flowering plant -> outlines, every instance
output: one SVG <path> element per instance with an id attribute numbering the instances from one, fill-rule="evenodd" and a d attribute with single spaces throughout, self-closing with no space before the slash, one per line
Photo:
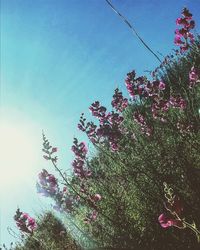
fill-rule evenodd
<path id="1" fill-rule="evenodd" d="M 193 19 L 192 21 L 192 15 L 187 8 L 184 8 L 181 14 L 182 14 L 182 17 L 178 18 L 177 17 L 176 24 L 183 27 L 179 29 L 176 29 L 175 33 L 175 37 L 174 42 L 177 46 L 181 46 L 180 47 L 181 52 L 184 52 L 188 50 L 190 45 L 194 43 L 194 36 L 190 31 L 195 28 L 195 23 Z"/>
<path id="2" fill-rule="evenodd" d="M 191 224 L 187 222 L 183 216 L 183 206 L 179 197 L 175 195 L 174 194 L 173 189 L 170 187 L 168 185 L 165 181 L 163 184 L 164 185 L 164 189 L 165 197 L 167 201 L 164 203 L 165 207 L 168 212 L 168 216 L 164 213 L 161 214 L 158 218 L 159 224 L 160 222 L 161 227 L 166 228 L 173 226 L 178 228 L 181 229 L 189 228 L 190 229 L 196 234 L 198 242 L 200 242 L 200 232 L 197 228 L 195 223 L 194 222 Z"/>
<path id="3" fill-rule="evenodd" d="M 22 233 L 33 234 L 34 231 L 36 230 L 37 226 L 35 219 L 31 217 L 28 213 L 21 212 L 19 208 L 16 210 L 16 214 L 14 215 L 14 219 L 16 222 L 16 224 L 19 229 Z"/>

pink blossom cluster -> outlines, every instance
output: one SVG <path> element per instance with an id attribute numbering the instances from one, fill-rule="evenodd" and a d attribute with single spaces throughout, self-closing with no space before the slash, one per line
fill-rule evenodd
<path id="1" fill-rule="evenodd" d="M 184 99 L 179 95 L 178 95 L 175 97 L 171 96 L 169 99 L 169 101 L 168 101 L 170 106 L 173 108 L 178 108 L 182 110 L 186 108 L 187 104 L 185 100 L 186 99 Z"/>
<path id="2" fill-rule="evenodd" d="M 172 217 L 174 216 L 170 216 L 163 213 L 163 214 L 160 215 L 158 219 L 161 226 L 161 227 L 166 228 L 173 226 L 180 228 L 183 228 L 183 225 L 181 221 L 174 218 Z"/>
<path id="3" fill-rule="evenodd" d="M 78 141 L 75 137 L 73 143 L 73 144 L 72 148 L 71 148 L 74 153 L 76 157 L 72 163 L 72 164 L 74 171 L 75 175 L 81 178 L 85 178 L 91 176 L 92 172 L 89 170 L 85 168 L 85 163 L 86 157 L 88 150 L 85 143 L 84 142 L 78 143 Z"/>
<path id="4" fill-rule="evenodd" d="M 165 117 L 165 113 L 170 109 L 168 108 L 178 108 L 181 110 L 185 109 L 187 104 L 185 100 L 180 96 L 176 96 L 176 97 L 171 96 L 168 101 L 161 98 L 159 98 L 155 99 L 151 107 L 152 115 L 154 119 L 157 119 L 163 122 L 165 122 L 167 121 Z"/>
<path id="5" fill-rule="evenodd" d="M 193 43 L 194 41 L 194 35 L 189 31 L 195 27 L 195 23 L 193 19 L 192 21 L 192 15 L 187 8 L 184 8 L 182 12 L 182 17 L 178 18 L 177 17 L 176 23 L 177 25 L 181 25 L 183 27 L 179 29 L 176 29 L 175 33 L 175 37 L 174 42 L 176 45 L 180 46 L 180 51 L 183 52 L 187 51 L 189 49 L 189 45 Z"/>
<path id="6" fill-rule="evenodd" d="M 173 197 L 173 201 L 165 203 L 165 207 L 168 212 L 166 215 L 166 213 L 162 213 L 159 217 L 158 220 L 161 226 L 161 227 L 166 228 L 173 226 L 180 228 L 184 228 L 184 225 L 181 218 L 183 210 L 183 206 L 182 205 L 179 197 L 175 196 Z"/>
<path id="7" fill-rule="evenodd" d="M 54 175 L 48 173 L 47 170 L 43 169 L 41 173 L 39 173 L 38 178 L 39 179 L 36 185 L 38 193 L 39 193 L 47 197 L 50 197 L 54 199 L 55 203 L 55 205 L 53 205 L 53 208 L 58 211 L 61 212 L 65 211 L 66 212 L 72 212 L 76 206 L 78 206 L 79 198 L 70 192 L 65 186 L 62 191 L 60 189 L 57 181 Z"/>
<path id="8" fill-rule="evenodd" d="M 127 74 L 127 78 L 125 80 L 125 84 L 129 94 L 132 98 L 136 96 L 145 97 L 148 95 L 145 86 L 146 88 L 147 81 L 146 77 L 140 76 L 142 77 L 135 78 L 136 74 L 134 70 L 128 73 Z"/>
<path id="9" fill-rule="evenodd" d="M 154 98 L 153 99 L 159 96 L 162 90 L 163 91 L 164 91 L 166 87 L 165 83 L 162 81 L 155 80 L 151 82 L 149 81 L 148 80 L 146 86 L 145 84 L 145 89 L 148 97 L 150 98 Z"/>
<path id="10" fill-rule="evenodd" d="M 127 76 L 127 78 L 125 80 L 125 84 L 129 94 L 130 94 L 131 97 L 139 96 L 141 98 L 153 97 L 153 98 L 159 95 L 161 91 L 165 90 L 165 83 L 161 81 L 156 80 L 151 82 L 145 77 L 143 76 L 136 78 L 135 77 L 136 75 L 134 69 L 133 71 L 128 73 Z"/>
<path id="11" fill-rule="evenodd" d="M 21 212 L 20 209 L 17 209 L 16 213 L 14 217 L 14 219 L 16 222 L 16 224 L 19 229 L 22 233 L 25 233 L 32 234 L 35 229 L 36 231 L 37 226 L 36 222 L 34 218 L 30 217 L 28 213 Z"/>
<path id="12" fill-rule="evenodd" d="M 80 130 L 86 133 L 90 141 L 95 144 L 96 143 L 98 142 L 97 131 L 96 133 L 97 128 L 97 124 L 96 126 L 93 122 L 87 122 L 86 124 L 86 118 L 84 118 L 84 113 L 82 113 L 79 121 L 78 128 Z"/>
<path id="13" fill-rule="evenodd" d="M 163 122 L 167 122 L 166 121 L 164 113 L 168 111 L 170 106 L 169 102 L 167 100 L 159 99 L 156 101 L 154 101 L 151 107 L 152 115 L 154 119 L 157 119 Z"/>
<path id="14" fill-rule="evenodd" d="M 128 92 L 133 98 L 136 94 L 140 96 L 140 100 L 142 100 L 142 98 L 148 99 L 150 103 L 151 111 L 153 119 L 157 119 L 163 122 L 167 122 L 165 114 L 169 109 L 170 108 L 178 108 L 181 110 L 185 109 L 187 104 L 185 100 L 179 95 L 175 96 L 172 96 L 168 99 L 164 99 L 163 96 L 163 92 L 166 88 L 166 84 L 161 80 L 156 80 L 150 81 L 148 80 L 144 77 L 140 77 L 136 79 L 135 78 L 135 73 L 134 69 L 133 71 L 127 74 L 127 77 L 125 81 L 127 88 Z M 136 122 L 141 126 L 141 131 L 148 136 L 152 135 L 153 129 L 153 128 L 148 125 L 148 123 L 143 115 L 138 111 L 134 113 L 133 117 Z M 197 80 L 196 72 L 195 70 L 195 72 L 191 72 L 190 76 L 191 82 L 192 80 L 193 79 Z M 139 82 L 142 78 L 145 81 L 142 81 L 142 85 L 141 87 Z M 137 87 L 135 90 L 135 86 Z"/>
<path id="15" fill-rule="evenodd" d="M 189 88 L 193 88 L 197 83 L 199 79 L 199 73 L 198 69 L 193 66 L 190 71 L 189 74 Z"/>
<path id="16" fill-rule="evenodd" d="M 90 195 L 90 197 L 89 197 L 91 201 L 95 203 L 101 200 L 102 198 L 100 194 L 96 194 L 94 195 Z"/>
<path id="17" fill-rule="evenodd" d="M 54 196 L 58 191 L 58 184 L 56 179 L 54 175 L 50 174 L 49 174 L 47 170 L 43 169 L 38 175 L 38 181 L 36 185 L 38 193 L 40 193 L 45 196 L 50 197 Z"/>
<path id="18" fill-rule="evenodd" d="M 110 146 L 112 151 L 116 151 L 120 148 L 118 144 L 121 137 L 120 125 L 121 125 L 124 119 L 120 114 L 113 111 L 111 112 L 106 113 L 106 108 L 102 106 L 101 106 L 99 102 L 94 102 L 89 108 L 92 113 L 92 115 L 98 119 L 99 121 L 99 127 L 97 127 L 96 131 L 96 135 L 98 139 L 98 141 L 102 140 L 104 141 L 108 140 Z"/>
<path id="19" fill-rule="evenodd" d="M 122 134 L 121 132 L 121 128 L 120 127 L 124 119 L 120 114 L 113 111 L 107 113 L 107 109 L 103 106 L 102 107 L 98 101 L 95 101 L 89 108 L 89 110 L 93 113 L 91 114 L 99 120 L 99 127 L 97 127 L 93 122 L 89 122 L 85 123 L 86 119 L 81 116 L 80 121 L 79 125 L 78 123 L 78 128 L 83 131 L 87 134 L 92 143 L 102 142 L 106 142 L 108 141 L 112 151 L 117 151 L 119 147 L 119 145 L 118 144 Z"/>
<path id="20" fill-rule="evenodd" d="M 75 175 L 79 177 L 80 183 L 80 192 L 84 194 L 87 201 L 93 209 L 98 209 L 96 203 L 102 199 L 101 195 L 99 194 L 90 194 L 85 184 L 85 179 L 93 174 L 92 173 L 92 172 L 85 167 L 85 163 L 87 152 L 88 151 L 86 146 L 84 142 L 79 143 L 77 139 L 75 137 L 74 141 L 74 145 L 72 146 L 72 150 L 74 153 L 76 157 L 72 164 L 74 171 Z M 92 221 L 96 220 L 97 214 L 96 210 L 91 214 L 92 215 L 86 217 L 84 221 L 88 223 Z M 73 206 L 74 198 L 70 200 L 68 194 L 67 199 L 68 197 L 67 203 L 68 207 Z M 77 196 L 78 200 L 81 198 Z M 65 191 L 67 194 L 67 189 Z"/>
<path id="21" fill-rule="evenodd" d="M 79 177 L 80 185 L 80 192 L 84 194 L 85 198 L 90 206 L 94 209 L 97 209 L 97 207 L 96 203 L 102 199 L 101 195 L 99 194 L 90 194 L 90 192 L 86 186 L 85 183 L 86 178 L 92 175 L 92 172 L 86 168 L 85 163 L 88 150 L 85 143 L 83 142 L 79 143 L 77 139 L 75 138 L 73 143 L 72 150 L 74 153 L 76 157 L 72 164 L 72 167 L 73 165 L 75 175 Z M 69 200 L 69 194 L 68 197 L 68 201 L 67 205 L 69 206 L 73 205 L 74 200 L 75 200 L 73 196 L 73 199 Z M 91 217 L 93 220 L 96 219 L 97 213 L 95 217 L 93 216 Z M 79 202 L 80 197 L 76 197 L 76 201 L 77 199 Z M 66 195 L 68 193 L 67 188 L 65 191 Z"/>
<path id="22" fill-rule="evenodd" d="M 147 99 L 148 98 L 151 104 L 151 110 L 153 118 L 158 119 L 162 120 L 160 121 L 165 121 L 164 116 L 161 111 L 167 111 L 169 107 L 169 103 L 161 98 L 160 97 L 162 92 L 165 90 L 166 86 L 164 82 L 159 80 L 150 81 L 145 77 L 139 77 L 135 79 L 135 71 L 133 70 L 132 72 L 128 73 L 125 82 L 127 89 L 130 95 L 133 97 L 137 94 L 141 99 L 143 98 Z M 137 112 L 134 113 L 133 117 L 136 122 L 141 126 L 141 131 L 148 136 L 152 135 L 153 129 L 153 128 L 147 124 L 147 122 L 145 119 L 144 115 L 140 114 L 138 110 Z"/>
<path id="23" fill-rule="evenodd" d="M 126 108 L 128 105 L 128 99 L 123 97 L 122 92 L 121 93 L 117 87 L 115 90 L 114 96 L 113 94 L 113 99 L 111 103 L 112 107 L 115 108 L 116 111 L 123 112 Z"/>
<path id="24" fill-rule="evenodd" d="M 140 125 L 141 129 L 141 132 L 146 135 L 148 136 L 152 135 L 153 130 L 151 126 L 148 125 L 146 121 L 144 116 L 140 113 L 138 112 L 140 111 L 136 111 L 135 113 L 134 111 L 133 117 L 135 122 Z"/>

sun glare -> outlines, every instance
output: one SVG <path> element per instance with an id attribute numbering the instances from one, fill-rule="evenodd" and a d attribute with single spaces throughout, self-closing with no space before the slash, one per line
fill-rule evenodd
<path id="1" fill-rule="evenodd" d="M 8 189 L 19 186 L 22 180 L 28 180 L 33 173 L 34 166 L 36 163 L 36 159 L 37 149 L 35 141 L 34 134 L 31 134 L 31 129 L 25 127 L 21 124 L 14 124 L 6 122 L 1 122 L 0 127 L 0 156 L 1 154 L 0 161 L 0 190 L 4 189 Z"/>

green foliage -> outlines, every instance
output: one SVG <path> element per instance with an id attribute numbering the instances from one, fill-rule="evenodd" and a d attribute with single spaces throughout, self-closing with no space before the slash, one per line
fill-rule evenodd
<path id="1" fill-rule="evenodd" d="M 76 250 L 80 249 L 72 238 L 66 230 L 64 226 L 59 219 L 57 219 L 51 212 L 47 212 L 43 215 L 42 215 L 38 218 L 37 225 L 38 225 L 37 229 L 34 233 L 33 235 L 25 236 L 24 237 L 21 243 L 17 243 L 15 250 L 69 250 Z"/>
<path id="2" fill-rule="evenodd" d="M 82 225 L 98 242 L 100 246 L 106 249 L 157 249 L 162 250 L 177 249 L 199 249 L 200 246 L 195 237 L 188 229 L 181 230 L 176 228 L 162 229 L 158 222 L 158 217 L 165 209 L 163 204 L 164 200 L 163 186 L 163 182 L 169 183 L 175 192 L 181 199 L 184 205 L 184 215 L 190 222 L 195 221 L 198 228 L 200 225 L 200 216 L 199 212 L 200 202 L 199 189 L 200 191 L 200 121 L 199 117 L 200 101 L 200 86 L 198 84 L 191 89 L 189 86 L 189 73 L 193 65 L 200 70 L 200 56 L 199 41 L 197 41 L 186 56 L 169 57 L 168 63 L 164 65 L 157 70 L 156 78 L 165 82 L 167 87 L 164 98 L 179 95 L 186 100 L 187 105 L 185 110 L 171 108 L 166 114 L 166 123 L 153 119 L 150 109 L 150 105 L 148 101 L 141 101 L 139 104 L 133 103 L 127 108 L 123 114 L 125 119 L 123 124 L 129 133 L 123 137 L 120 143 L 120 150 L 114 153 L 106 145 L 96 144 L 96 155 L 90 160 L 88 164 L 93 173 L 92 177 L 86 181 L 86 185 L 91 191 L 102 195 L 102 199 L 99 205 L 99 215 L 97 220 L 88 225 Z M 141 133 L 140 126 L 134 122 L 133 113 L 138 110 L 144 114 L 148 123 L 153 129 L 153 134 L 149 137 Z M 183 129 L 191 124 L 191 129 L 187 131 Z M 182 124 L 183 132 L 177 124 Z M 91 209 L 85 204 L 85 208 Z"/>

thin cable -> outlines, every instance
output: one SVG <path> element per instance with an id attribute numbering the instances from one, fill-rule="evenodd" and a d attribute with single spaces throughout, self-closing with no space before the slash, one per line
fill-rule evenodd
<path id="1" fill-rule="evenodd" d="M 144 41 L 140 36 L 135 29 L 123 15 L 113 6 L 109 0 L 105 0 L 107 3 L 117 15 L 121 16 L 120 17 L 128 26 L 136 36 L 142 43 L 156 58 L 161 64 L 162 62 L 158 56 L 156 54 Z"/>

